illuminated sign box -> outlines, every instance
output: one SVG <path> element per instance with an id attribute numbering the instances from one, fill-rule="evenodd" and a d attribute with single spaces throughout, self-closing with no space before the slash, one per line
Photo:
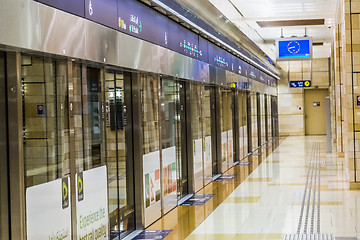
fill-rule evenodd
<path id="1" fill-rule="evenodd" d="M 311 87 L 311 81 L 307 80 L 305 81 L 290 81 L 289 87 L 290 86 L 292 88 L 300 88 L 307 87 Z"/>
<path id="2" fill-rule="evenodd" d="M 312 58 L 312 38 L 307 37 L 303 37 L 301 38 L 284 38 L 276 39 L 277 59 L 277 61 L 284 61 L 305 60 L 311 60 Z"/>

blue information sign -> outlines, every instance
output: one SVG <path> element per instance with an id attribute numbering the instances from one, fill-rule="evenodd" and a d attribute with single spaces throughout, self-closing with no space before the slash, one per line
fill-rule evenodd
<path id="1" fill-rule="evenodd" d="M 116 0 L 85 0 L 85 17 L 93 21 L 115 29 L 116 29 L 118 24 L 117 17 L 117 13 L 118 1 Z"/>
<path id="2" fill-rule="evenodd" d="M 290 85 L 288 85 L 292 88 L 300 88 L 307 87 L 311 87 L 311 81 L 307 80 L 308 81 L 290 81 Z"/>

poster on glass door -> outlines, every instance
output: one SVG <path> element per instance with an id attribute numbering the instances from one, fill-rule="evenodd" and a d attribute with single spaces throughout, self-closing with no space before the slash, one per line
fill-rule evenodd
<path id="1" fill-rule="evenodd" d="M 107 183 L 107 170 L 106 166 L 96 168 L 75 174 L 76 176 L 76 205 L 77 227 L 77 240 L 83 240 L 88 239 L 105 240 L 109 238 L 108 227 L 108 206 Z"/>
<path id="2" fill-rule="evenodd" d="M 27 240 L 59 240 L 57 239 L 67 240 L 71 240 L 71 212 L 70 189 L 70 181 L 69 177 L 65 177 L 65 178 L 34 186 L 26 189 L 26 213 L 27 235 Z"/>
<path id="3" fill-rule="evenodd" d="M 158 151 L 157 151 L 149 153 L 143 155 L 143 174 L 144 178 L 143 182 L 144 184 L 145 208 L 147 208 L 156 203 L 160 201 L 160 194 L 161 196 L 160 189 L 160 152 Z"/>
<path id="4" fill-rule="evenodd" d="M 202 164 L 202 156 L 203 152 L 202 145 L 202 139 L 196 139 L 198 140 L 194 140 L 193 145 L 194 143 L 194 149 L 193 147 L 194 155 L 194 169 L 195 179 L 199 178 L 202 174 L 203 167 Z"/>
<path id="5" fill-rule="evenodd" d="M 228 137 L 227 145 L 228 149 L 227 148 L 229 160 L 232 161 L 233 159 L 233 131 L 231 130 L 229 130 L 227 135 Z"/>
<path id="6" fill-rule="evenodd" d="M 176 193 L 177 186 L 176 175 L 176 150 L 175 146 L 171 146 L 173 147 L 167 148 L 162 150 L 163 168 L 163 191 L 164 196 L 166 196 L 172 193 Z"/>
<path id="7" fill-rule="evenodd" d="M 222 152 L 221 150 L 222 162 L 223 162 L 227 160 L 228 143 L 227 134 L 227 132 L 222 132 L 221 135 L 221 148 Z"/>

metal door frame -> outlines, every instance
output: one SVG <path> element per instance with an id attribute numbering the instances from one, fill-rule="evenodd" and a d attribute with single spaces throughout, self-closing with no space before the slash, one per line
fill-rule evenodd
<path id="1" fill-rule="evenodd" d="M 9 183 L 11 187 L 9 192 L 11 201 L 10 206 L 10 229 L 11 239 L 26 239 L 25 228 L 25 191 L 23 146 L 22 109 L 21 60 L 21 52 L 7 52 L 6 55 L 7 89 L 7 108 L 12 110 L 7 113 L 8 129 L 8 158 L 12 160 L 9 163 Z"/>
<path id="2" fill-rule="evenodd" d="M 8 125 L 6 117 L 7 115 L 7 108 L 6 77 L 6 59 L 6 53 L 0 51 L 0 115 L 0 150 L 2 153 L 2 157 L 0 161 L 0 214 L 0 239 L 9 240 L 10 236 L 9 215 L 9 207 L 10 201 L 9 194 L 10 184 L 9 186 L 8 171 L 9 162 L 8 153 L 8 130 L 7 125 Z"/>

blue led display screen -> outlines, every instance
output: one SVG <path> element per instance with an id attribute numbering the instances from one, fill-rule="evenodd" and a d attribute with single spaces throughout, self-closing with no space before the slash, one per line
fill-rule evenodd
<path id="1" fill-rule="evenodd" d="M 178 24 L 172 21 L 167 20 L 169 23 L 168 28 L 169 26 L 169 32 L 170 34 L 168 36 L 169 44 L 168 48 L 174 51 L 182 54 L 196 59 L 200 59 L 204 53 L 205 49 L 201 49 L 199 45 L 199 36 L 191 31 L 190 31 Z"/>
<path id="2" fill-rule="evenodd" d="M 208 43 L 208 53 L 209 63 L 215 66 L 217 66 L 225 69 L 229 69 L 230 67 L 229 58 L 228 58 L 229 56 L 226 51 L 222 49 L 214 44 L 210 43 Z"/>
<path id="3" fill-rule="evenodd" d="M 199 60 L 206 62 L 208 62 L 208 41 L 202 37 L 200 35 L 199 38 L 199 47 L 202 51 L 202 54 L 199 58 Z"/>
<path id="4" fill-rule="evenodd" d="M 312 57 L 311 54 L 312 41 L 309 39 L 288 39 L 286 40 L 278 40 L 278 54 L 279 52 L 278 59 L 288 60 L 291 59 L 309 59 Z"/>

